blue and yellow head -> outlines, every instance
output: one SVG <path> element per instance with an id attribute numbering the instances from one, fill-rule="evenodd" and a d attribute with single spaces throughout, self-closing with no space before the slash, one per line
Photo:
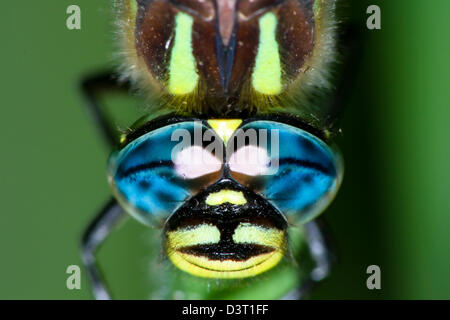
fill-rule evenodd
<path id="1" fill-rule="evenodd" d="M 342 176 L 342 165 L 339 155 L 325 143 L 321 133 L 291 117 L 277 116 L 242 119 L 219 119 L 209 120 L 171 115 L 148 122 L 124 138 L 122 149 L 111 156 L 109 164 L 109 180 L 115 195 L 123 207 L 139 221 L 152 226 L 161 227 L 164 231 L 164 244 L 167 255 L 174 265 L 182 270 L 199 277 L 227 279 L 251 277 L 266 271 L 277 265 L 287 253 L 287 230 L 289 226 L 302 224 L 318 216 L 331 201 L 338 189 Z"/>

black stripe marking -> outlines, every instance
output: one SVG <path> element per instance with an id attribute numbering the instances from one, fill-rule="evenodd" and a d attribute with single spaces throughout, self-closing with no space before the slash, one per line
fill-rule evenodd
<path id="1" fill-rule="evenodd" d="M 185 247 L 178 249 L 180 252 L 197 256 L 202 256 L 206 257 L 211 260 L 218 260 L 222 261 L 226 260 L 239 261 L 245 261 L 256 256 L 263 254 L 269 253 L 275 251 L 275 249 L 271 247 L 263 245 L 243 243 L 235 244 L 237 243 L 223 243 L 222 242 L 215 244 L 209 244 L 197 245 Z"/>
<path id="2" fill-rule="evenodd" d="M 120 178 L 125 178 L 137 172 L 153 169 L 159 167 L 173 167 L 173 162 L 169 160 L 162 160 L 158 161 L 155 161 L 138 165 L 133 167 L 129 168 L 123 172 L 119 171 L 116 175 Z"/>
<path id="3" fill-rule="evenodd" d="M 293 157 L 287 157 L 285 158 L 280 158 L 279 161 L 279 165 L 294 165 L 301 166 L 309 168 L 314 169 L 323 173 L 324 174 L 331 175 L 333 174 L 330 169 L 325 167 L 322 165 L 318 163 L 306 160 L 291 158 Z"/>

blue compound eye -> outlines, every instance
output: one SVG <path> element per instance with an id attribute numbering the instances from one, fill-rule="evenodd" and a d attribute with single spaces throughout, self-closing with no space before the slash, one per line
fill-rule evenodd
<path id="1" fill-rule="evenodd" d="M 288 218 L 292 222 L 304 223 L 319 215 L 331 201 L 338 189 L 342 176 L 343 167 L 339 155 L 318 138 L 303 130 L 289 125 L 271 121 L 254 121 L 244 126 L 235 134 L 234 143 L 239 140 L 235 138 L 240 134 L 247 137 L 247 141 L 243 146 L 235 145 L 230 149 L 230 143 L 227 147 L 228 152 L 227 157 L 228 165 L 235 180 L 261 195 Z M 255 135 L 258 139 L 252 139 Z"/>
<path id="2" fill-rule="evenodd" d="M 223 160 L 216 157 L 205 148 L 202 144 L 201 136 L 207 128 L 200 122 L 189 121 L 170 125 L 149 132 L 129 143 L 126 147 L 112 155 L 109 162 L 109 180 L 115 194 L 125 209 L 136 218 L 144 223 L 153 225 L 158 224 L 177 209 L 193 194 L 201 188 L 210 184 L 219 178 Z M 199 135 L 201 139 L 196 139 Z"/>

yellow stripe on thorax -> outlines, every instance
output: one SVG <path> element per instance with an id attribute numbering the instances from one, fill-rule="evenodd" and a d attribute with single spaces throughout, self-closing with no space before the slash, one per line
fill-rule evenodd
<path id="1" fill-rule="evenodd" d="M 174 43 L 171 55 L 169 73 L 170 73 L 168 87 L 170 93 L 176 95 L 190 94 L 196 87 L 198 82 L 198 77 L 195 59 L 193 55 L 192 42 L 192 36 L 193 18 L 187 14 L 180 12 L 176 15 L 175 22 L 175 32 Z"/>
<path id="2" fill-rule="evenodd" d="M 252 85 L 257 92 L 268 95 L 276 95 L 280 93 L 282 89 L 281 78 L 281 68 L 278 44 L 276 38 L 277 18 L 274 13 L 270 12 L 264 15 L 259 19 L 260 37 L 258 51 L 255 61 L 255 65 L 252 77 Z"/>

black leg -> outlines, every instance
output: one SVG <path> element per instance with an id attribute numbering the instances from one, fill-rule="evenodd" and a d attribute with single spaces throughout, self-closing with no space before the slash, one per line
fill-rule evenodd
<path id="1" fill-rule="evenodd" d="M 107 289 L 96 261 L 95 255 L 99 247 L 114 228 L 126 215 L 115 199 L 111 199 L 98 215 L 94 219 L 86 230 L 83 236 L 81 245 L 82 253 L 82 259 L 88 272 L 89 277 L 92 283 L 93 291 L 95 298 L 99 300 L 109 300 L 111 297 Z"/>
<path id="2" fill-rule="evenodd" d="M 306 298 L 315 285 L 324 279 L 329 275 L 333 263 L 335 259 L 335 256 L 324 231 L 324 222 L 318 219 L 305 223 L 305 235 L 310 254 L 313 260 L 315 265 L 313 269 L 306 278 L 302 282 L 299 289 L 292 291 L 282 299 L 296 300 Z"/>
<path id="3" fill-rule="evenodd" d="M 116 74 L 109 72 L 104 72 L 84 79 L 81 84 L 81 89 L 86 101 L 86 105 L 95 125 L 99 130 L 106 143 L 112 147 L 118 146 L 119 142 L 118 134 L 116 128 L 112 124 L 100 102 L 100 93 L 107 91 L 123 91 L 128 92 L 131 86 L 130 81 L 126 80 L 121 81 Z"/>

